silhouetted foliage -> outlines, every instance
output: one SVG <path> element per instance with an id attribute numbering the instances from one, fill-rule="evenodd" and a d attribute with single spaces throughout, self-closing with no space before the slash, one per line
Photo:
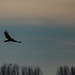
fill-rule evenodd
<path id="1" fill-rule="evenodd" d="M 68 68 L 70 67 L 67 66 L 62 66 L 57 69 L 57 74 L 55 75 L 75 75 L 75 67 Z"/>
<path id="2" fill-rule="evenodd" d="M 13 64 L 3 64 L 1 68 L 0 69 L 0 75 L 42 75 L 42 72 L 39 67 L 34 68 L 32 67 L 28 67 L 22 66 L 22 68 L 18 67 L 20 66 L 16 64 L 11 65 Z"/>

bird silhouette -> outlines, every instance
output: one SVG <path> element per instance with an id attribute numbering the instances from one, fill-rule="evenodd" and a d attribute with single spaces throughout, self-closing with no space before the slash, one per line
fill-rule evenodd
<path id="1" fill-rule="evenodd" d="M 6 31 L 5 29 L 4 34 L 7 39 L 8 40 L 3 41 L 6 42 L 10 42 L 8 41 L 14 42 L 21 43 L 21 41 L 17 41 L 14 39 L 10 37 L 10 34 L 9 36 L 7 29 Z"/>

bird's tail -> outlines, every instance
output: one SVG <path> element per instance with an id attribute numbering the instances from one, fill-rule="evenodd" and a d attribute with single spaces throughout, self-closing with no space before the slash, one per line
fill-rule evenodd
<path id="1" fill-rule="evenodd" d="M 18 43 L 21 43 L 21 41 L 18 41 Z"/>

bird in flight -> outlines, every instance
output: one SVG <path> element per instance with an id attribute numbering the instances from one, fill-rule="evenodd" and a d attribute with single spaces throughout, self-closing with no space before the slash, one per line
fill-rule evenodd
<path id="1" fill-rule="evenodd" d="M 9 36 L 7 29 L 6 31 L 5 29 L 4 34 L 7 39 L 8 40 L 3 41 L 6 42 L 10 42 L 8 41 L 14 42 L 21 43 L 21 41 L 17 41 L 11 37 L 10 38 L 10 34 Z"/>

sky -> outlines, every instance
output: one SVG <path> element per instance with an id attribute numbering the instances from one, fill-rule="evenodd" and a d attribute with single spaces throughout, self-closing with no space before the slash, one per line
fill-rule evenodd
<path id="1" fill-rule="evenodd" d="M 73 0 L 0 0 L 0 62 L 1 66 L 3 63 L 16 63 L 20 65 L 37 66 L 39 66 L 43 72 L 44 75 L 56 75 L 57 68 L 59 68 L 59 66 L 63 66 L 66 65 L 71 66 L 75 66 L 75 29 L 75 1 Z M 5 43 L 4 40 L 6 39 L 4 35 L 4 30 L 8 30 L 9 34 L 14 38 L 17 40 L 23 41 L 21 42 L 23 43 L 11 43 L 13 42 Z"/>

